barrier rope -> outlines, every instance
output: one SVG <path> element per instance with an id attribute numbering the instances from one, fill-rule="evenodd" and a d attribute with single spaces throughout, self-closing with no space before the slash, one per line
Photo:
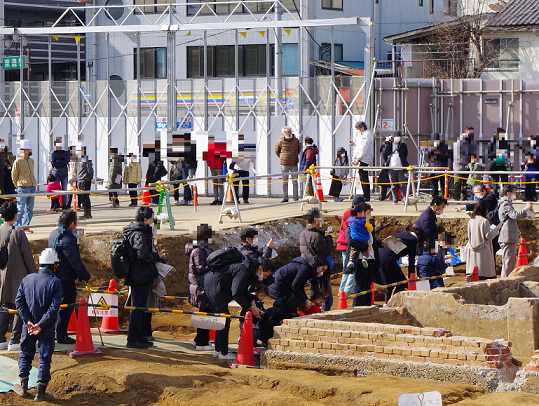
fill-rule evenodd
<path id="1" fill-rule="evenodd" d="M 98 293 L 113 294 L 121 296 L 129 294 L 128 293 L 128 291 L 112 291 L 99 289 L 87 288 L 76 288 L 77 291 L 88 293 Z"/>
<path id="2" fill-rule="evenodd" d="M 450 277 L 464 276 L 467 274 L 457 273 L 458 274 L 450 275 L 444 274 L 431 277 L 428 278 L 410 279 L 389 284 L 380 286 L 376 288 L 365 291 L 359 292 L 346 297 L 347 300 L 355 298 L 359 296 L 365 295 L 379 290 L 383 290 L 391 287 L 395 287 L 401 285 L 407 284 L 410 282 L 415 282 L 431 280 L 440 279 Z"/>
<path id="3" fill-rule="evenodd" d="M 220 317 L 232 319 L 244 319 L 244 316 L 239 316 L 227 314 L 217 313 L 199 312 L 171 309 L 149 308 L 142 307 L 122 306 L 112 305 L 90 304 L 86 303 L 84 304 L 75 303 L 71 304 L 66 304 L 60 305 L 60 308 L 66 308 L 80 306 L 93 307 L 101 309 L 108 309 L 112 308 L 116 309 L 133 310 L 149 312 L 154 313 L 170 313 L 181 314 L 198 315 L 205 316 Z M 6 310 L 0 311 L 0 314 L 16 314 L 19 312 L 15 309 L 6 311 Z"/>

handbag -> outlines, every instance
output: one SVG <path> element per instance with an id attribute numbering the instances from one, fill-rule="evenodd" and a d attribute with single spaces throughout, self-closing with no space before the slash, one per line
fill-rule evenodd
<path id="1" fill-rule="evenodd" d="M 11 228 L 6 239 L 4 244 L 0 249 L 0 269 L 4 269 L 7 265 L 9 257 L 8 244 L 9 246 L 10 237 L 13 230 L 13 228 Z"/>

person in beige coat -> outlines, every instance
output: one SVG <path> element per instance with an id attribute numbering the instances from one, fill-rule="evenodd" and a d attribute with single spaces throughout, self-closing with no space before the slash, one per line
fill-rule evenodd
<path id="1" fill-rule="evenodd" d="M 288 183 L 289 173 L 298 171 L 299 155 L 301 152 L 301 145 L 299 141 L 292 132 L 292 128 L 288 126 L 283 127 L 283 132 L 282 136 L 275 145 L 275 153 L 279 158 L 283 175 L 283 182 L 282 186 L 283 194 L 283 198 L 282 202 L 288 202 Z M 299 200 L 298 183 L 298 173 L 292 173 L 290 176 L 292 177 L 293 191 L 293 195 L 294 201 Z"/>
<path id="2" fill-rule="evenodd" d="M 13 225 L 17 218 L 17 204 L 13 201 L 7 201 L 0 208 L 0 216 L 4 219 L 4 223 L 0 228 L 0 247 L 4 245 L 9 237 L 8 250 L 9 255 L 7 264 L 5 268 L 0 270 L 0 298 L 1 310 L 5 311 L 15 309 L 15 299 L 20 283 L 25 276 L 36 272 L 32 251 L 28 240 L 24 231 L 20 229 L 16 229 Z M 23 322 L 17 313 L 14 315 L 12 331 L 9 344 L 6 339 L 10 316 L 8 313 L 0 313 L 0 350 L 18 351 L 20 348 L 20 342 Z"/>
<path id="3" fill-rule="evenodd" d="M 32 194 L 36 192 L 37 181 L 34 176 L 34 162 L 31 157 L 32 153 L 32 142 L 28 139 L 20 140 L 20 157 L 15 160 L 12 169 L 12 179 L 14 184 L 17 188 L 17 194 Z M 33 212 L 35 200 L 35 196 L 22 196 L 17 198 L 17 204 L 18 210 L 16 226 L 23 226 L 24 232 L 34 232 L 29 229 L 29 225 L 33 216 Z"/>
<path id="4" fill-rule="evenodd" d="M 138 161 L 136 156 L 130 153 L 127 158 L 127 165 L 125 165 L 123 175 L 124 183 L 128 185 L 128 188 L 135 188 L 139 187 L 141 182 L 142 176 L 142 171 L 140 163 Z M 129 193 L 131 200 L 129 207 L 137 207 L 137 203 L 138 191 L 129 191 Z"/>
<path id="5" fill-rule="evenodd" d="M 467 226 L 468 242 L 466 245 L 466 273 L 471 274 L 477 265 L 479 273 L 479 280 L 492 279 L 496 279 L 496 272 L 493 249 L 492 240 L 498 235 L 503 223 L 496 225 L 491 225 L 486 216 L 488 211 L 488 207 L 484 200 L 479 200 L 475 206 Z"/>

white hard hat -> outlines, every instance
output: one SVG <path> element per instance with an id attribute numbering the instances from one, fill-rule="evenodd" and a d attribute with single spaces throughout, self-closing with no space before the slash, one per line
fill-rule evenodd
<path id="1" fill-rule="evenodd" d="M 51 248 L 46 248 L 40 255 L 39 260 L 39 264 L 42 265 L 51 265 L 59 262 L 59 259 L 57 254 L 55 250 Z"/>
<path id="2" fill-rule="evenodd" d="M 24 139 L 20 141 L 20 149 L 31 150 L 32 148 L 32 144 L 30 139 Z"/>

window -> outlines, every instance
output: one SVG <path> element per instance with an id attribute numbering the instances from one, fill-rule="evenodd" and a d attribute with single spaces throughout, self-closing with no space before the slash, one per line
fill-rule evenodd
<path id="1" fill-rule="evenodd" d="M 140 48 L 140 68 L 141 78 L 149 79 L 160 78 L 166 78 L 167 74 L 167 55 L 166 48 Z M 137 51 L 135 48 L 134 53 L 134 65 L 135 67 L 134 78 L 137 77 L 136 65 L 137 61 Z"/>
<path id="2" fill-rule="evenodd" d="M 142 12 L 147 13 L 161 13 L 166 10 L 166 6 L 164 6 L 170 2 L 167 0 L 134 0 L 134 4 L 138 6 L 140 6 L 149 5 L 144 7 L 139 7 Z M 154 6 L 158 4 L 165 4 L 162 6 Z"/>
<path id="3" fill-rule="evenodd" d="M 21 27 L 21 19 L 17 18 L 6 18 L 5 21 L 6 26 L 9 27 Z"/>
<path id="4" fill-rule="evenodd" d="M 343 10 L 343 0 L 322 0 L 322 9 L 339 10 Z"/>
<path id="5" fill-rule="evenodd" d="M 457 16 L 457 1 L 459 0 L 444 0 L 444 14 L 452 16 Z"/>
<path id="6" fill-rule="evenodd" d="M 329 61 L 331 61 L 331 44 L 326 43 L 322 43 L 320 49 L 320 60 Z M 343 59 L 343 45 L 341 44 L 334 44 L 335 55 L 334 58 L 335 61 L 342 61 Z"/>
<path id="7" fill-rule="evenodd" d="M 202 6 L 200 4 L 187 6 L 187 15 L 193 15 L 200 11 L 201 14 L 213 14 L 214 12 L 218 14 L 241 13 L 250 13 L 267 12 L 271 8 L 273 4 L 272 2 L 252 3 L 247 3 L 237 8 L 237 3 L 230 3 L 231 0 L 187 0 L 187 3 L 215 3 Z M 281 3 L 289 12 L 296 12 L 294 1 L 298 2 L 298 0 L 281 0 Z M 342 4 L 342 0 L 332 0 L 334 1 Z M 216 3 L 222 2 L 226 4 L 214 4 Z"/>
<path id="8" fill-rule="evenodd" d="M 495 69 L 519 69 L 519 38 L 498 38 L 494 39 L 484 40 L 484 52 L 487 59 L 491 61 L 486 68 Z"/>
<path id="9" fill-rule="evenodd" d="M 266 76 L 266 62 L 268 58 L 266 51 L 266 44 L 253 44 L 251 45 L 240 45 L 238 48 L 239 67 L 238 72 L 239 76 Z M 208 63 L 207 72 L 209 77 L 231 77 L 235 75 L 235 47 L 232 45 L 207 47 Z M 204 47 L 187 47 L 187 77 L 194 78 L 204 77 L 203 62 Z M 282 71 L 283 75 L 298 75 L 298 44 L 282 44 Z M 274 45 L 270 44 L 270 50 L 269 61 L 271 70 L 270 74 L 274 75 Z"/>
<path id="10" fill-rule="evenodd" d="M 430 14 L 434 14 L 434 0 L 430 0 L 429 10 Z"/>
<path id="11" fill-rule="evenodd" d="M 423 0 L 419 0 L 419 6 L 422 7 L 423 7 Z"/>

